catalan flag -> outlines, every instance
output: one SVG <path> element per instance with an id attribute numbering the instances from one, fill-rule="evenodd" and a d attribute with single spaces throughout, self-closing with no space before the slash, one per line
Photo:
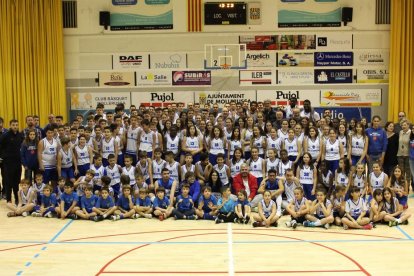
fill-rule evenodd
<path id="1" fill-rule="evenodd" d="M 188 32 L 201 32 L 202 30 L 202 0 L 187 0 L 187 4 L 188 22 Z"/>

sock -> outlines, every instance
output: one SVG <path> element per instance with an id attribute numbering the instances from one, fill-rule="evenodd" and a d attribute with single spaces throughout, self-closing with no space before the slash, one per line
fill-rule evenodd
<path id="1" fill-rule="evenodd" d="M 316 220 L 318 221 L 314 222 L 314 225 L 317 226 L 321 226 L 321 224 L 320 220 Z"/>
<path id="2" fill-rule="evenodd" d="M 400 219 L 396 219 L 396 221 L 399 225 L 401 222 L 401 220 Z"/>

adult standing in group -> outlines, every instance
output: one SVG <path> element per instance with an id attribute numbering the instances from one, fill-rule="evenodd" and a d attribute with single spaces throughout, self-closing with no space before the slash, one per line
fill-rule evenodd
<path id="1" fill-rule="evenodd" d="M 35 130 L 36 134 L 36 136 L 40 141 L 42 138 L 42 132 L 40 128 L 37 128 L 35 123 L 34 116 L 30 115 L 26 116 L 26 128 L 23 130 L 23 134 L 25 138 L 28 134 L 30 130 Z"/>
<path id="2" fill-rule="evenodd" d="M 310 100 L 306 99 L 303 103 L 303 109 L 300 113 L 300 117 L 306 117 L 315 122 L 320 120 L 320 115 L 315 111 L 314 110 L 311 106 L 311 104 Z"/>
<path id="3" fill-rule="evenodd" d="M 10 121 L 10 126 L 9 131 L 4 134 L 0 137 L 0 156 L 3 160 L 2 169 L 4 169 L 4 178 L 3 180 L 7 203 L 12 203 L 12 192 L 13 192 L 16 204 L 18 203 L 18 190 L 22 172 L 22 168 L 20 152 L 21 145 L 24 139 L 23 134 L 19 130 L 18 120 L 14 119 Z"/>
<path id="4" fill-rule="evenodd" d="M 4 120 L 1 116 L 0 118 L 0 137 L 5 133 L 9 130 L 5 128 L 4 127 Z M 3 185 L 0 181 L 0 198 L 4 199 L 5 197 L 5 195 L 4 184 Z M 3 183 L 4 183 L 4 172 L 3 165 L 0 159 L 0 164 L 1 176 Z"/>
<path id="5" fill-rule="evenodd" d="M 383 167 L 384 172 L 388 175 L 390 176 L 391 173 L 394 167 L 398 164 L 397 153 L 398 153 L 399 135 L 394 133 L 394 123 L 392 122 L 388 122 L 385 124 L 385 128 L 387 140 L 387 146 L 384 158 Z"/>
<path id="6" fill-rule="evenodd" d="M 255 198 L 257 197 L 257 193 L 258 187 L 257 178 L 249 172 L 249 167 L 250 166 L 245 163 L 243 163 L 240 169 L 240 173 L 235 176 L 233 180 L 233 184 L 232 187 L 233 193 L 237 195 L 241 190 L 245 190 L 247 194 L 248 198 L 248 201 L 251 202 L 252 207 L 256 207 L 259 201 L 259 198 Z"/>
<path id="7" fill-rule="evenodd" d="M 380 116 L 376 115 L 372 117 L 372 127 L 366 129 L 366 133 L 369 141 L 368 145 L 367 160 L 369 168 L 369 172 L 373 171 L 372 170 L 372 164 L 375 162 L 379 162 L 382 167 L 384 161 L 385 153 L 387 149 L 388 140 L 387 139 L 387 135 L 384 129 L 380 127 L 381 120 Z"/>
<path id="8" fill-rule="evenodd" d="M 399 134 L 402 129 L 402 121 L 407 120 L 406 115 L 407 114 L 403 111 L 400 111 L 398 114 L 398 122 L 394 124 L 394 132 L 397 134 Z"/>
<path id="9" fill-rule="evenodd" d="M 409 183 L 411 183 L 411 176 L 409 162 L 409 145 L 411 132 L 410 128 L 409 123 L 407 120 L 404 120 L 400 121 L 401 128 L 402 128 L 398 134 L 399 140 L 398 147 L 398 151 L 397 155 L 398 159 L 398 163 L 401 168 L 405 174 L 405 180 Z"/>
<path id="10" fill-rule="evenodd" d="M 271 103 L 270 99 L 266 99 L 264 102 L 264 107 L 263 114 L 265 118 L 265 121 L 275 122 L 276 120 L 276 114 L 271 105 Z"/>

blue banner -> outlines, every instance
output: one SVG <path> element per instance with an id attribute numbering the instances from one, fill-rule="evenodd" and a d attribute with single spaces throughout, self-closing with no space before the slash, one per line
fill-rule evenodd
<path id="1" fill-rule="evenodd" d="M 315 66 L 353 66 L 353 52 L 315 52 L 314 55 L 314 62 Z"/>
<path id="2" fill-rule="evenodd" d="M 353 70 L 351 69 L 315 69 L 315 75 L 314 73 L 315 83 L 321 84 L 338 83 L 352 83 L 353 81 Z"/>
<path id="3" fill-rule="evenodd" d="M 339 108 L 334 107 L 330 108 L 314 108 L 315 112 L 317 112 L 322 118 L 324 110 L 328 109 L 330 110 L 332 115 L 332 119 L 336 118 L 340 119 L 344 118 L 349 122 L 350 119 L 354 118 L 358 120 L 359 120 L 363 117 L 367 118 L 367 122 L 370 122 L 371 114 L 371 108 Z"/>

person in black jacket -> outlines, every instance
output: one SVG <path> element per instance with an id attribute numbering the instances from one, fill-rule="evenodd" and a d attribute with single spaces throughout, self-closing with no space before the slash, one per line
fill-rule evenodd
<path id="1" fill-rule="evenodd" d="M 17 205 L 18 197 L 18 193 L 19 183 L 21 178 L 22 170 L 20 152 L 21 145 L 24 139 L 23 134 L 19 130 L 19 125 L 17 120 L 14 119 L 10 121 L 10 128 L 8 132 L 4 134 L 0 137 L 0 156 L 3 160 L 4 177 L 4 187 L 6 195 L 6 199 L 8 203 L 12 201 L 11 195 L 13 190 L 14 197 Z"/>

